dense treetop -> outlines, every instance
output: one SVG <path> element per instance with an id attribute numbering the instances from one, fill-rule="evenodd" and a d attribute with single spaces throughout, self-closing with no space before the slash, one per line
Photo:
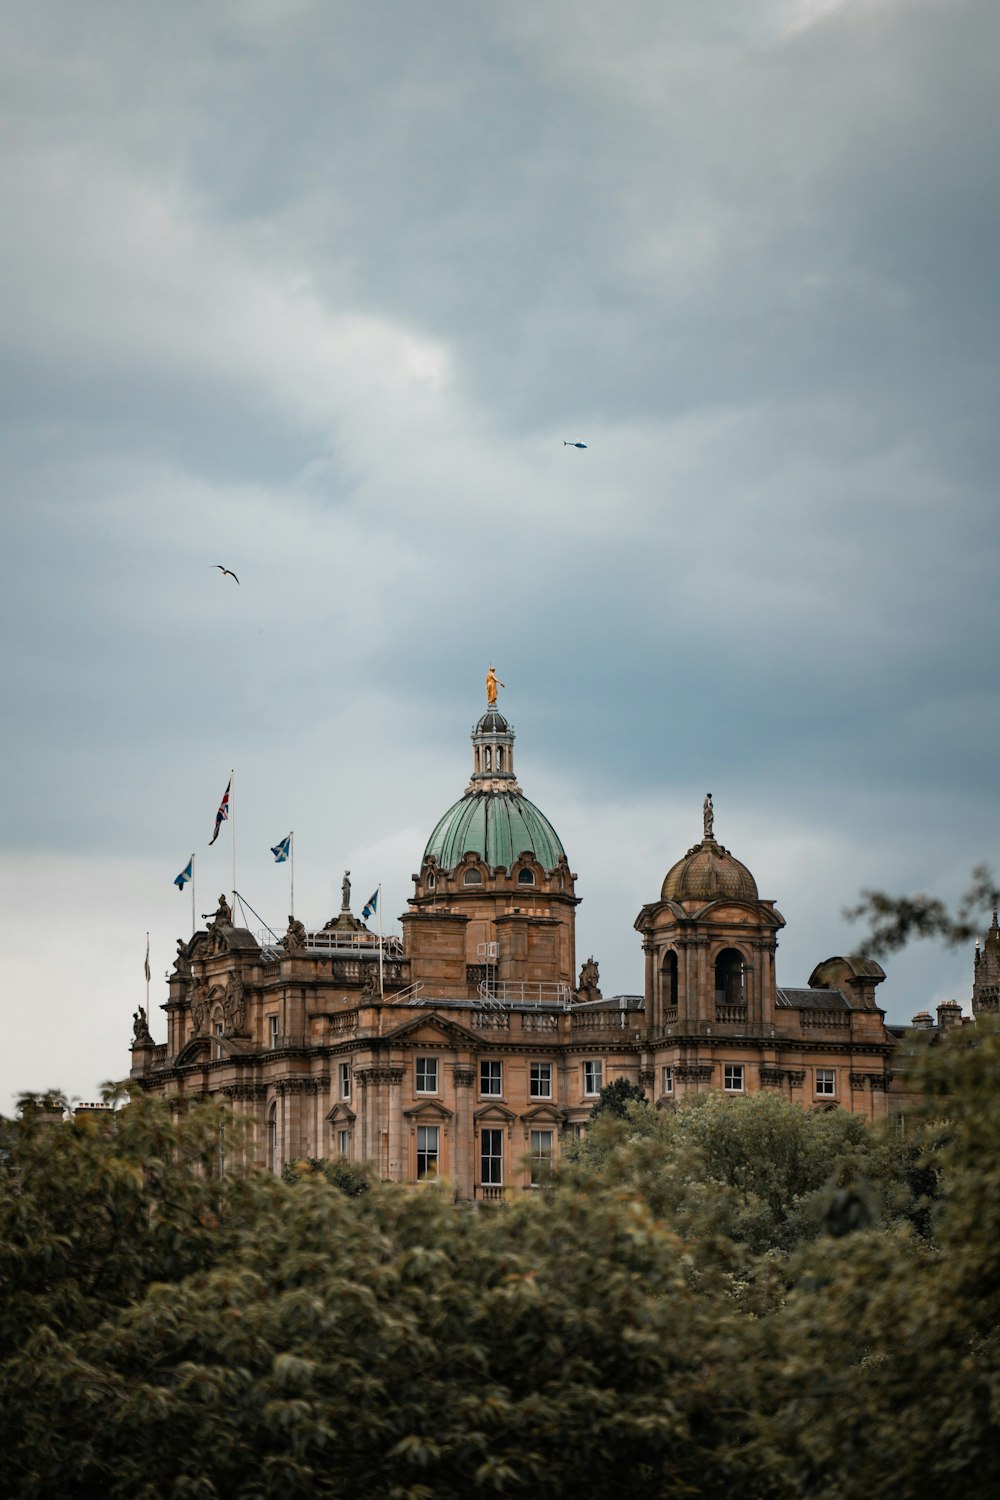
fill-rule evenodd
<path id="1" fill-rule="evenodd" d="M 16 1497 L 363 1496 L 368 1500 L 436 1500 L 472 1496 L 825 1497 L 963 1497 L 1000 1485 L 996 1416 L 1000 1298 L 1000 1037 L 977 1026 L 926 1052 L 927 1109 L 903 1139 L 837 1111 L 808 1114 L 765 1092 L 739 1100 L 712 1095 L 661 1113 L 633 1100 L 622 1119 L 608 1109 L 550 1184 L 491 1210 L 453 1204 L 446 1183 L 412 1189 L 379 1183 L 338 1163 L 299 1164 L 280 1178 L 232 1171 L 242 1145 L 226 1112 L 200 1107 L 175 1120 L 142 1097 L 114 1115 L 59 1123 L 32 1108 L 0 1128 L 0 1493 Z"/>

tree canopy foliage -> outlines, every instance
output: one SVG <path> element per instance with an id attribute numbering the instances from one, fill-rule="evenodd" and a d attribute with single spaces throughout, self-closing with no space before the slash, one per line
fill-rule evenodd
<path id="1" fill-rule="evenodd" d="M 898 897 L 870 889 L 862 890 L 860 901 L 853 907 L 845 908 L 843 914 L 849 921 L 865 921 L 870 929 L 859 945 L 859 951 L 875 959 L 900 950 L 915 938 L 936 938 L 951 947 L 965 945 L 979 935 L 984 914 L 997 906 L 1000 894 L 996 875 L 987 864 L 979 864 L 971 873 L 969 885 L 953 912 L 942 900 L 921 893 Z"/>
<path id="2" fill-rule="evenodd" d="M 174 1119 L 144 1097 L 113 1115 L 55 1123 L 40 1110 L 3 1123 L 0 1180 L 0 1492 L 11 1497 L 233 1497 L 362 1495 L 377 1500 L 596 1496 L 868 1499 L 889 1489 L 902 1500 L 990 1493 L 1000 1481 L 996 1394 L 1000 1380 L 1000 1037 L 977 1026 L 926 1052 L 926 1114 L 905 1140 L 837 1111 L 809 1114 L 764 1093 L 737 1100 L 712 1095 L 663 1113 L 633 1102 L 623 1120 L 607 1112 L 547 1186 L 481 1211 L 453 1203 L 444 1183 L 407 1189 L 305 1163 L 282 1178 L 222 1171 L 241 1151 L 228 1115 L 202 1106 Z"/>

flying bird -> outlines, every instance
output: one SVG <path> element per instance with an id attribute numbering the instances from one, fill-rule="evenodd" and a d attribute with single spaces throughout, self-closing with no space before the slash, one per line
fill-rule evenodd
<path id="1" fill-rule="evenodd" d="M 585 449 L 589 446 L 582 442 L 577 441 L 575 442 L 569 442 L 564 440 L 564 446 L 572 446 L 578 449 Z"/>
<path id="2" fill-rule="evenodd" d="M 220 569 L 225 576 L 232 577 L 237 584 L 239 584 L 239 580 L 235 573 L 218 563 L 216 567 Z"/>

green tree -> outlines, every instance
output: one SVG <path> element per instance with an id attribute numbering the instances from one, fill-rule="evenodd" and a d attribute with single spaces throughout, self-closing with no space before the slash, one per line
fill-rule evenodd
<path id="1" fill-rule="evenodd" d="M 646 1105 L 647 1101 L 643 1088 L 624 1077 L 619 1077 L 604 1085 L 591 1112 L 591 1120 L 603 1114 L 609 1114 L 622 1119 L 627 1117 L 630 1105 L 635 1104 Z"/>

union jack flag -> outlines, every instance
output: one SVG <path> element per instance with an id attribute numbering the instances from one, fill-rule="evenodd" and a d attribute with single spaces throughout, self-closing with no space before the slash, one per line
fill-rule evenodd
<path id="1" fill-rule="evenodd" d="M 216 815 L 215 828 L 209 847 L 217 840 L 220 830 L 222 822 L 228 820 L 229 816 L 229 801 L 232 777 L 231 775 Z"/>

